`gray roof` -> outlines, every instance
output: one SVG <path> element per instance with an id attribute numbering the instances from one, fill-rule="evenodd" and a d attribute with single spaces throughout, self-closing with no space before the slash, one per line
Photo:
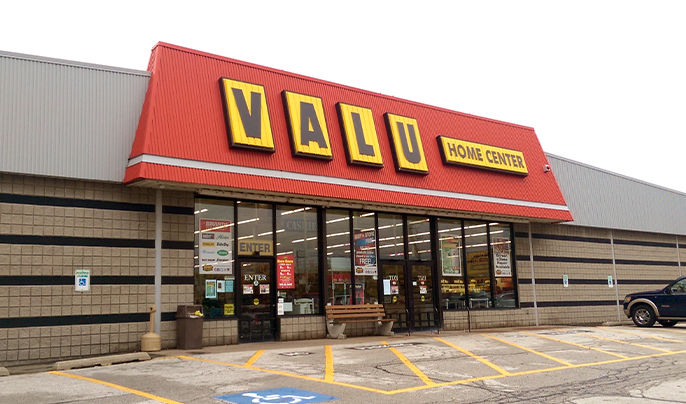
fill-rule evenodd
<path id="1" fill-rule="evenodd" d="M 575 221 L 568 224 L 596 227 L 673 234 L 686 235 L 686 194 L 601 169 L 551 154 L 546 155 Z"/>
<path id="2" fill-rule="evenodd" d="M 146 92 L 149 79 L 147 72 L 5 52 L 0 51 L 0 146 L 0 172 L 41 175 L 60 177 L 122 182 Z"/>

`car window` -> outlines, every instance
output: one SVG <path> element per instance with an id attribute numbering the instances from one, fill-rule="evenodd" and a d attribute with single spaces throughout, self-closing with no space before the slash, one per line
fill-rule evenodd
<path id="1" fill-rule="evenodd" d="M 677 294 L 686 294 L 686 279 L 683 279 L 673 284 L 670 288 L 672 293 Z"/>

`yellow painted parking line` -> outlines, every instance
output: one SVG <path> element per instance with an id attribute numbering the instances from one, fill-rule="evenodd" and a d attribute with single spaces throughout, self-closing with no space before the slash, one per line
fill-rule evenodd
<path id="1" fill-rule="evenodd" d="M 496 379 L 549 372 L 602 365 L 659 357 L 668 356 L 686 353 L 686 349 L 681 351 L 676 351 L 631 357 L 624 359 L 619 359 L 579 364 L 575 364 L 568 366 L 559 366 L 550 368 L 538 369 L 510 373 L 510 375 L 496 375 L 471 378 L 447 382 L 437 383 L 432 386 L 418 386 L 394 390 L 386 392 L 391 395 L 440 387 L 457 385 L 462 384 L 479 381 Z"/>
<path id="2" fill-rule="evenodd" d="M 503 343 L 509 345 L 526 351 L 540 356 L 567 366 L 572 366 L 572 364 L 563 360 L 556 358 L 541 352 L 536 351 L 532 349 L 510 342 L 490 335 L 484 334 L 480 334 L 480 335 Z"/>
<path id="3" fill-rule="evenodd" d="M 658 336 L 649 335 L 633 332 L 621 330 L 618 330 L 613 328 L 605 327 L 600 327 L 603 329 L 607 330 L 612 333 L 617 333 L 637 336 L 645 338 L 650 338 L 669 342 L 680 343 L 686 343 L 686 341 L 667 338 L 662 337 Z"/>
<path id="4" fill-rule="evenodd" d="M 630 345 L 639 347 L 652 350 L 668 353 L 672 351 L 664 349 L 630 342 L 604 337 L 599 336 L 588 333 L 584 333 L 583 335 L 593 338 L 599 339 L 622 344 Z"/>
<path id="5" fill-rule="evenodd" d="M 597 348 L 575 343 L 559 339 L 544 335 L 523 331 L 521 333 L 557 342 L 570 345 L 589 350 L 597 351 L 598 352 L 609 355 L 624 359 L 629 358 L 623 355 L 607 351 Z"/>
<path id="6" fill-rule="evenodd" d="M 332 350 L 330 345 L 325 345 L 325 373 L 324 380 L 331 383 L 334 379 L 334 372 L 333 359 Z"/>
<path id="7" fill-rule="evenodd" d="M 435 385 L 436 383 L 434 382 L 419 369 L 401 353 L 395 348 L 389 346 L 388 349 L 392 352 L 416 375 L 427 385 Z M 386 345 L 390 345 L 385 341 L 381 341 L 381 344 Z"/>
<path id="8" fill-rule="evenodd" d="M 183 356 L 178 356 L 178 358 L 187 360 L 210 363 L 219 365 L 246 369 L 295 378 L 305 380 L 317 382 L 321 382 L 334 385 L 362 390 L 382 394 L 390 394 L 386 391 L 365 386 L 361 386 L 347 383 L 332 381 L 328 381 L 324 379 L 270 369 L 258 368 L 259 367 L 241 365 L 232 363 L 199 358 L 181 355 Z"/>
<path id="9" fill-rule="evenodd" d="M 140 396 L 163 403 L 168 404 L 183 404 L 179 402 L 169 399 L 148 393 L 123 386 L 88 377 L 73 374 L 57 371 L 51 371 L 47 373 L 67 377 L 99 384 L 123 391 L 132 394 Z"/>
<path id="10" fill-rule="evenodd" d="M 469 351 L 447 341 L 441 338 L 435 337 L 434 339 L 445 344 L 469 356 L 486 365 L 490 367 L 498 372 L 503 375 L 510 375 L 510 372 L 475 354 Z"/>
<path id="11" fill-rule="evenodd" d="M 265 351 L 263 350 L 259 350 L 250 358 L 244 365 L 245 367 L 249 367 L 253 365 L 262 355 Z"/>

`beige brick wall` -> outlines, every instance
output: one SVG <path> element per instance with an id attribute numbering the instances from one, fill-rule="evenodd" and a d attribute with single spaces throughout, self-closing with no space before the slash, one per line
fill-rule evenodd
<path id="1" fill-rule="evenodd" d="M 140 338 L 147 330 L 148 322 L 99 324 L 41 327 L 24 327 L 0 329 L 0 365 L 12 365 L 107 353 L 133 351 L 140 348 Z M 155 236 L 155 213 L 151 212 L 7 203 L 0 203 L 0 235 L 53 236 L 153 240 Z M 73 284 L 65 285 L 0 285 L 0 318 L 45 317 L 146 313 L 148 305 L 154 304 L 154 284 L 91 284 L 91 292 L 75 292 Z M 0 276 L 60 276 L 73 277 L 75 269 L 91 269 L 91 276 L 154 276 L 154 248 L 0 244 Z M 92 200 L 96 201 L 155 204 L 155 190 L 115 184 L 0 174 L 0 192 L 22 195 Z M 193 276 L 193 250 L 163 249 L 163 276 Z M 194 219 L 192 215 L 163 214 L 163 240 L 193 241 Z M 192 304 L 194 285 L 163 285 L 162 312 L 175 312 L 178 304 Z M 162 203 L 166 206 L 194 207 L 193 193 L 164 191 Z M 175 326 L 173 321 L 161 323 L 165 347 L 175 346 Z"/>
<path id="2" fill-rule="evenodd" d="M 324 338 L 326 337 L 326 331 L 325 316 L 295 316 L 293 317 L 280 317 L 280 340 L 283 341 Z"/>

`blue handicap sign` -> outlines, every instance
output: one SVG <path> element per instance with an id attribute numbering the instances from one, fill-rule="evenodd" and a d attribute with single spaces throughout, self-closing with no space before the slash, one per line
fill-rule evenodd
<path id="1" fill-rule="evenodd" d="M 78 281 L 79 286 L 86 286 L 86 279 L 84 278 L 79 278 Z"/>
<path id="2" fill-rule="evenodd" d="M 231 403 L 240 404 L 256 404 L 260 403 L 279 404 L 292 404 L 324 402 L 329 401 L 338 400 L 338 397 L 331 396 L 292 388 L 277 388 L 229 395 L 215 396 L 214 398 Z"/>

